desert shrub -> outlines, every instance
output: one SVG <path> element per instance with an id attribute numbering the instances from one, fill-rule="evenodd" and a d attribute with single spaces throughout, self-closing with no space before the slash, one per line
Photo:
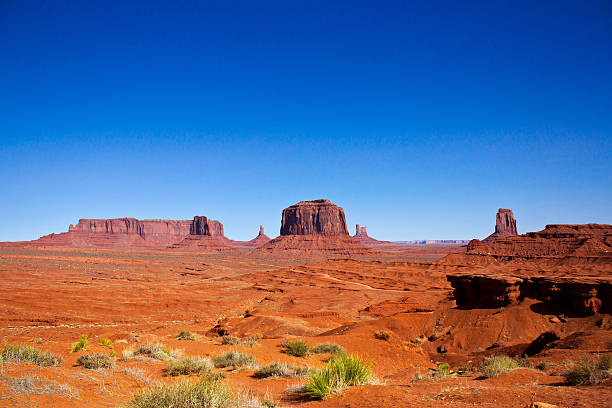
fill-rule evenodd
<path id="1" fill-rule="evenodd" d="M 231 350 L 221 355 L 213 357 L 213 362 L 216 367 L 241 367 L 246 366 L 248 367 L 256 365 L 256 360 L 254 356 L 249 354 L 244 353 L 233 350 Z"/>
<path id="2" fill-rule="evenodd" d="M 104 354 L 95 353 L 81 355 L 77 360 L 77 363 L 85 368 L 90 369 L 98 369 L 105 368 L 109 369 L 114 367 L 114 361 L 108 356 Z"/>
<path id="3" fill-rule="evenodd" d="M 185 340 L 194 341 L 195 339 L 195 335 L 189 331 L 185 330 L 181 330 L 177 336 L 176 335 L 176 339 L 181 340 Z"/>
<path id="4" fill-rule="evenodd" d="M 100 344 L 105 347 L 112 348 L 112 341 L 109 339 L 103 338 L 100 340 Z"/>
<path id="5" fill-rule="evenodd" d="M 82 335 L 79 340 L 72 345 L 71 352 L 76 352 L 81 350 L 85 350 L 88 344 L 88 339 L 87 335 Z"/>
<path id="6" fill-rule="evenodd" d="M 285 349 L 283 352 L 290 355 L 298 357 L 303 357 L 307 356 L 310 352 L 310 348 L 306 342 L 302 341 L 289 341 L 281 344 Z"/>
<path id="7" fill-rule="evenodd" d="M 5 345 L 0 352 L 0 360 L 3 361 L 18 360 L 30 362 L 36 365 L 44 367 L 55 366 L 61 364 L 62 360 L 61 356 L 56 355 L 49 352 L 44 352 L 32 346 L 26 345 L 15 344 L 11 345 Z"/>
<path id="8" fill-rule="evenodd" d="M 237 345 L 240 343 L 240 339 L 238 337 L 226 335 L 221 337 L 221 344 L 224 345 Z"/>
<path id="9" fill-rule="evenodd" d="M 263 335 L 257 334 L 254 335 L 249 337 L 243 338 L 240 344 L 244 346 L 252 347 L 258 344 L 260 339 L 261 339 Z"/>
<path id="10" fill-rule="evenodd" d="M 480 366 L 480 370 L 484 377 L 491 378 L 499 375 L 513 370 L 520 367 L 516 360 L 508 356 L 504 355 L 492 357 L 486 359 Z"/>
<path id="11" fill-rule="evenodd" d="M 203 377 L 200 381 L 193 383 L 186 380 L 172 384 L 161 383 L 139 392 L 123 407 L 128 408 L 193 408 L 197 407 L 208 408 L 224 408 L 232 406 L 232 400 L 233 398 L 231 390 L 219 380 L 207 377 Z"/>
<path id="12" fill-rule="evenodd" d="M 612 355 L 606 354 L 598 359 L 587 357 L 577 363 L 572 365 L 563 375 L 565 378 L 567 383 L 571 385 L 592 385 L 597 384 L 610 377 L 609 371 L 612 367 Z"/>
<path id="13" fill-rule="evenodd" d="M 363 385 L 371 382 L 373 378 L 371 370 L 371 363 L 363 360 L 355 355 L 338 354 L 333 357 L 324 368 L 317 370 L 313 370 L 310 374 L 309 380 L 302 391 L 303 395 L 313 398 L 324 399 L 340 393 L 350 386 Z"/>
<path id="14" fill-rule="evenodd" d="M 379 330 L 374 333 L 374 337 L 377 339 L 387 341 L 389 340 L 391 336 L 391 332 L 384 330 Z"/>
<path id="15" fill-rule="evenodd" d="M 304 367 L 295 367 L 285 363 L 276 362 L 265 366 L 262 366 L 252 375 L 256 378 L 281 377 L 290 378 L 302 377 L 308 374 L 309 369 Z"/>
<path id="16" fill-rule="evenodd" d="M 326 353 L 331 354 L 346 354 L 346 350 L 344 348 L 337 344 L 333 343 L 320 343 L 310 350 L 314 353 L 318 354 L 322 354 Z"/>
<path id="17" fill-rule="evenodd" d="M 168 375 L 173 376 L 194 374 L 198 374 L 204 372 L 210 372 L 214 367 L 210 360 L 198 357 L 194 357 L 192 358 L 188 357 L 183 359 L 169 362 L 165 370 Z"/>
<path id="18" fill-rule="evenodd" d="M 547 360 L 543 360 L 537 364 L 535 368 L 540 371 L 545 371 L 553 364 L 552 362 Z"/>
<path id="19" fill-rule="evenodd" d="M 165 361 L 178 358 L 180 357 L 180 353 L 178 351 L 170 349 L 165 347 L 161 344 L 157 343 L 158 344 L 147 344 L 139 346 L 136 350 L 132 350 L 128 349 L 124 350 L 121 359 L 124 360 L 139 356 L 146 357 L 162 361 Z"/>

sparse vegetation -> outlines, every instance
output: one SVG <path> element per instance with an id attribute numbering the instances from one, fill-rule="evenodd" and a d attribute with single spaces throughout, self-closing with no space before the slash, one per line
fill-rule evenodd
<path id="1" fill-rule="evenodd" d="M 76 352 L 81 350 L 85 350 L 88 344 L 88 339 L 87 335 L 82 335 L 79 340 L 72 345 L 71 352 Z"/>
<path id="2" fill-rule="evenodd" d="M 187 330 L 181 330 L 177 336 L 176 337 L 177 340 L 183 340 L 194 341 L 195 339 L 195 335 L 189 331 Z"/>
<path id="3" fill-rule="evenodd" d="M 485 360 L 480 367 L 481 372 L 485 378 L 490 378 L 495 377 L 499 375 L 513 370 L 520 367 L 519 363 L 511 357 L 504 355 L 492 357 L 485 359 Z"/>
<path id="4" fill-rule="evenodd" d="M 262 366 L 255 372 L 253 376 L 257 378 L 280 377 L 291 378 L 302 377 L 308 374 L 309 369 L 305 367 L 295 367 L 290 365 L 286 363 L 276 362 L 266 366 Z"/>
<path id="5" fill-rule="evenodd" d="M 125 406 L 125 408 L 193 408 L 197 407 L 210 408 L 225 408 L 231 406 L 233 397 L 231 390 L 221 381 L 213 378 L 205 377 L 199 381 L 194 383 L 186 380 L 172 384 L 167 384 L 161 383 L 137 393 Z"/>
<path id="6" fill-rule="evenodd" d="M 166 361 L 180 357 L 180 352 L 165 347 L 161 344 L 157 343 L 158 344 L 150 344 L 142 345 L 135 350 L 127 349 L 123 350 L 121 360 L 127 360 L 136 357 L 146 357 L 162 361 Z"/>
<path id="7" fill-rule="evenodd" d="M 165 370 L 166 374 L 171 376 L 186 375 L 203 373 L 212 371 L 214 367 L 211 361 L 208 359 L 197 357 L 188 357 L 180 360 L 174 361 L 170 361 L 167 366 Z"/>
<path id="8" fill-rule="evenodd" d="M 263 336 L 259 334 L 255 334 L 255 335 L 242 339 L 241 344 L 241 345 L 251 347 L 257 345 L 262 337 Z"/>
<path id="9" fill-rule="evenodd" d="M 311 350 L 311 351 L 316 354 L 346 354 L 346 350 L 344 348 L 337 344 L 333 343 L 321 343 L 317 345 Z"/>
<path id="10" fill-rule="evenodd" d="M 283 352 L 292 356 L 303 357 L 307 356 L 311 352 L 310 348 L 306 342 L 302 341 L 287 341 L 289 342 L 284 342 L 280 345 L 284 348 Z"/>
<path id="11" fill-rule="evenodd" d="M 586 357 L 578 363 L 572 365 L 563 375 L 565 378 L 567 383 L 571 385 L 592 385 L 597 384 L 610 377 L 611 375 L 610 371 L 612 368 L 612 354 L 608 353 L 598 358 Z"/>
<path id="12" fill-rule="evenodd" d="M 545 360 L 538 363 L 535 368 L 540 371 L 546 372 L 545 371 L 553 364 L 551 361 Z"/>
<path id="13" fill-rule="evenodd" d="M 81 355 L 77 360 L 77 363 L 85 368 L 90 369 L 100 369 L 104 368 L 106 369 L 110 369 L 114 367 L 114 361 L 108 356 L 104 354 L 95 353 Z"/>
<path id="14" fill-rule="evenodd" d="M 240 343 L 240 339 L 239 338 L 234 336 L 225 335 L 221 337 L 221 344 L 224 345 L 237 345 Z"/>
<path id="15" fill-rule="evenodd" d="M 244 353 L 233 350 L 231 350 L 219 356 L 213 356 L 213 362 L 216 367 L 244 367 L 242 366 L 250 367 L 256 365 L 256 360 L 254 356 L 249 354 Z"/>
<path id="16" fill-rule="evenodd" d="M 377 339 L 387 341 L 389 340 L 391 336 L 391 332 L 384 330 L 379 330 L 374 333 L 374 337 Z"/>
<path id="17" fill-rule="evenodd" d="M 310 377 L 302 392 L 304 396 L 320 399 L 326 399 L 333 395 L 337 395 L 344 391 L 347 387 L 366 384 L 371 382 L 373 378 L 371 370 L 371 363 L 363 360 L 355 355 L 337 354 L 328 362 L 327 366 L 319 370 L 314 370 L 310 373 Z"/>
<path id="18" fill-rule="evenodd" d="M 100 340 L 100 344 L 105 347 L 112 349 L 113 345 L 111 340 L 109 339 L 103 338 Z"/>
<path id="19" fill-rule="evenodd" d="M 221 345 L 238 345 L 252 347 L 257 344 L 262 337 L 261 335 L 257 334 L 252 336 L 240 339 L 240 338 L 233 336 L 226 335 L 221 337 Z"/>
<path id="20" fill-rule="evenodd" d="M 71 399 L 79 399 L 79 390 L 71 387 L 68 385 L 45 379 L 42 379 L 37 376 L 32 375 L 28 375 L 21 378 L 4 378 L 8 386 L 8 393 L 13 394 L 24 394 L 47 395 L 56 396 L 60 395 L 63 397 Z"/>
<path id="21" fill-rule="evenodd" d="M 32 346 L 17 344 L 5 345 L 0 352 L 0 360 L 5 361 L 16 360 L 27 361 L 42 367 L 56 366 L 62 363 L 62 358 L 59 356 L 48 352 L 44 352 Z"/>

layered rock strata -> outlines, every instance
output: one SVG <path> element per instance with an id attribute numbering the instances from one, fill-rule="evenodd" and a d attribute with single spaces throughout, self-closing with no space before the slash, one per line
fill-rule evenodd
<path id="1" fill-rule="evenodd" d="M 496 216 L 496 223 L 494 232 L 482 241 L 487 244 L 493 242 L 498 239 L 502 239 L 510 236 L 514 236 L 518 235 L 517 231 L 516 222 L 514 215 L 510 209 L 499 208 Z"/>

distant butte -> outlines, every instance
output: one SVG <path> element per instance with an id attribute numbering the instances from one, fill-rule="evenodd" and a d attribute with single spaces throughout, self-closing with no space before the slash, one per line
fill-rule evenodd
<path id="1" fill-rule="evenodd" d="M 326 199 L 308 201 L 301 201 L 283 210 L 281 223 L 280 236 L 276 238 L 259 248 L 260 251 L 278 253 L 301 252 L 310 252 L 314 251 L 345 255 L 354 254 L 364 254 L 369 253 L 369 249 L 348 234 L 344 210 Z"/>
<path id="2" fill-rule="evenodd" d="M 502 239 L 510 236 L 514 236 L 518 235 L 517 230 L 516 224 L 516 220 L 513 213 L 510 209 L 499 208 L 496 216 L 496 223 L 494 232 L 482 241 L 486 244 L 488 244 L 498 239 Z"/>

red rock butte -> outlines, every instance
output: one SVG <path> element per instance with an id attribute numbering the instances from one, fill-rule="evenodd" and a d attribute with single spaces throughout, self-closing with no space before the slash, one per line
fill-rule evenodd
<path id="1" fill-rule="evenodd" d="M 516 220 L 513 213 L 510 209 L 499 208 L 496 216 L 496 223 L 494 232 L 482 241 L 485 243 L 490 243 L 498 239 L 502 239 L 510 236 L 514 236 L 518 235 L 516 224 Z"/>
<path id="2" fill-rule="evenodd" d="M 320 199 L 309 201 L 301 201 L 283 210 L 281 223 L 280 236 L 270 241 L 258 249 L 260 251 L 276 253 L 293 253 L 297 251 L 316 252 L 323 252 L 340 255 L 361 254 L 370 253 L 369 249 L 348 234 L 344 210 L 326 199 Z"/>

